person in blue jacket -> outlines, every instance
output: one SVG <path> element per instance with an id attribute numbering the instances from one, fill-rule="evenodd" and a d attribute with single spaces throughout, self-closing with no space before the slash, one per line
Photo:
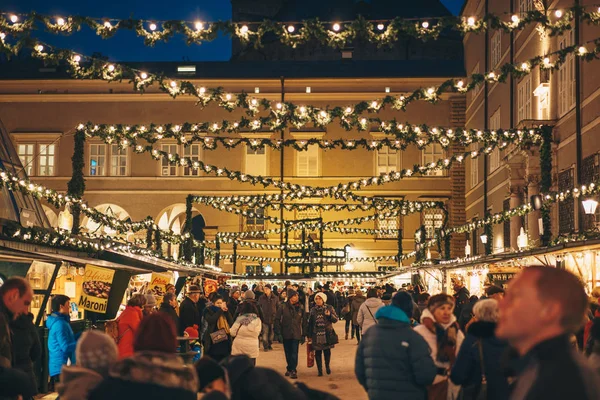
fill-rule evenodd
<path id="1" fill-rule="evenodd" d="M 495 334 L 496 327 L 499 316 L 498 303 L 496 299 L 485 299 L 477 302 L 473 308 L 474 320 L 468 327 L 466 338 L 462 344 L 451 372 L 451 381 L 458 385 L 462 385 L 463 397 L 466 400 L 476 399 L 479 392 L 482 379 L 481 361 L 479 343 L 481 347 L 487 385 L 487 400 L 504 400 L 509 398 L 509 385 L 500 361 L 508 347 L 508 343 L 497 338 Z"/>
<path id="2" fill-rule="evenodd" d="M 70 358 L 71 364 L 75 364 L 75 356 L 76 340 L 70 324 L 70 297 L 63 295 L 57 295 L 52 298 L 51 304 L 52 312 L 46 321 L 46 325 L 49 330 L 48 339 L 49 361 L 49 375 L 51 378 L 51 388 L 59 379 L 62 368 Z"/>
<path id="3" fill-rule="evenodd" d="M 427 400 L 427 391 L 426 387 L 434 381 L 437 369 L 430 354 L 429 346 L 423 337 L 414 331 L 410 325 L 410 319 L 412 315 L 413 303 L 411 295 L 405 291 L 397 293 L 393 298 L 391 305 L 380 308 L 375 315 L 376 323 L 366 332 L 359 345 L 356 356 L 355 373 L 359 382 L 366 390 L 370 400 L 387 400 L 391 399 L 414 400 Z"/>

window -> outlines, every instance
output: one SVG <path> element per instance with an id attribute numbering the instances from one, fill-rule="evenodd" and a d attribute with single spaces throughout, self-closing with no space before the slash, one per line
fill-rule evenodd
<path id="1" fill-rule="evenodd" d="M 434 237 L 435 231 L 443 227 L 444 217 L 444 211 L 439 209 L 425 209 L 422 214 L 422 222 L 425 228 L 427 239 L 431 239 Z"/>
<path id="2" fill-rule="evenodd" d="M 400 216 L 394 217 L 389 217 L 381 219 L 377 218 L 376 221 L 376 229 L 381 230 L 391 230 L 391 232 L 378 232 L 376 236 L 378 240 L 379 239 L 397 239 L 398 233 L 397 231 L 400 229 Z"/>
<path id="3" fill-rule="evenodd" d="M 167 158 L 163 157 L 161 160 L 161 176 L 177 176 L 177 164 L 171 164 Z M 174 144 L 164 144 L 160 147 L 162 151 L 168 154 L 176 154 L 178 145 Z"/>
<path id="4" fill-rule="evenodd" d="M 423 166 L 426 166 L 432 163 L 436 163 L 443 158 L 444 154 L 441 144 L 435 143 L 428 146 L 422 150 L 422 158 Z M 441 176 L 445 173 L 443 169 L 436 169 L 427 173 L 427 175 L 432 176 Z"/>
<path id="5" fill-rule="evenodd" d="M 123 176 L 127 175 L 128 154 L 127 149 L 122 149 L 117 145 L 112 144 L 111 147 L 111 157 L 110 176 Z"/>
<path id="6" fill-rule="evenodd" d="M 265 147 L 262 147 L 254 149 L 250 146 L 246 146 L 245 172 L 248 174 L 258 176 L 267 176 L 267 160 L 266 151 Z"/>
<path id="7" fill-rule="evenodd" d="M 297 151 L 297 176 L 303 176 L 307 177 L 314 176 L 319 176 L 319 153 L 320 147 L 316 144 L 307 146 L 305 151 Z"/>
<path id="8" fill-rule="evenodd" d="M 478 169 L 479 159 L 477 158 L 472 158 L 471 156 L 470 168 L 471 178 L 470 180 L 471 184 L 471 188 L 473 188 L 477 185 L 479 180 Z M 472 151 L 476 151 L 478 150 L 477 146 L 474 142 L 471 146 L 470 150 Z"/>
<path id="9" fill-rule="evenodd" d="M 34 152 L 35 144 L 18 144 L 17 148 L 19 157 L 24 169 L 28 176 L 32 175 L 34 159 Z"/>
<path id="10" fill-rule="evenodd" d="M 471 91 L 471 102 L 473 102 L 476 98 L 482 87 L 482 85 L 476 85 Z M 475 67 L 473 69 L 471 73 L 472 75 L 475 74 L 479 74 L 480 72 L 479 63 L 477 63 Z"/>
<path id="11" fill-rule="evenodd" d="M 573 53 L 566 56 L 565 63 L 560 66 L 558 70 L 558 106 L 559 116 L 561 117 L 573 108 L 575 101 L 575 59 Z M 563 49 L 573 45 L 574 43 L 574 30 L 569 30 L 566 34 L 559 38 L 559 49 Z"/>
<path id="12" fill-rule="evenodd" d="M 90 144 L 90 163 L 89 176 L 104 176 L 106 171 L 106 144 Z"/>
<path id="13" fill-rule="evenodd" d="M 528 75 L 519 82 L 517 87 L 518 101 L 518 122 L 533 118 L 532 111 L 532 94 L 531 75 Z"/>
<path id="14" fill-rule="evenodd" d="M 201 153 L 200 145 L 197 144 L 193 144 L 188 146 L 184 146 L 183 151 L 184 157 L 188 159 L 188 165 L 192 165 L 195 162 L 199 161 Z M 189 166 L 185 166 L 183 169 L 183 176 L 199 176 L 200 170 L 197 168 L 193 168 Z"/>
<path id="15" fill-rule="evenodd" d="M 490 51 L 490 62 L 492 68 L 496 68 L 501 61 L 502 57 L 501 35 L 501 31 L 497 31 L 491 38 Z"/>
<path id="16" fill-rule="evenodd" d="M 265 208 L 256 207 L 254 208 L 248 208 L 246 211 L 253 216 L 249 215 L 245 217 L 245 225 L 244 227 L 245 231 L 261 231 L 266 229 L 265 218 Z"/>
<path id="17" fill-rule="evenodd" d="M 55 151 L 55 144 L 39 144 L 39 176 L 49 176 L 54 175 Z"/>
<path id="18" fill-rule="evenodd" d="M 522 16 L 528 12 L 534 10 L 534 7 L 533 0 L 519 0 L 519 12 Z"/>
<path id="19" fill-rule="evenodd" d="M 559 214 L 559 234 L 565 234 L 572 233 L 575 228 L 575 224 L 574 199 L 568 199 L 558 204 Z M 558 174 L 558 188 L 560 192 L 564 192 L 573 188 L 574 184 L 574 168 L 570 168 L 563 171 Z"/>
<path id="20" fill-rule="evenodd" d="M 387 173 L 398 170 L 399 158 L 398 150 L 394 150 L 384 145 L 379 151 L 378 149 L 376 153 L 377 163 L 377 168 L 376 172 L 379 176 L 379 174 Z"/>
<path id="21" fill-rule="evenodd" d="M 600 178 L 600 154 L 592 154 L 582 160 L 582 178 L 581 180 L 583 184 L 588 185 L 593 182 L 597 182 Z M 584 225 L 583 229 L 588 230 L 600 227 L 600 207 L 597 207 L 595 215 L 589 215 L 585 214 L 583 219 Z"/>
<path id="22" fill-rule="evenodd" d="M 490 154 L 490 172 L 494 171 L 499 167 L 500 161 L 500 151 L 497 146 Z M 501 125 L 501 117 L 500 108 L 498 108 L 494 114 L 490 117 L 489 126 L 490 130 L 496 130 L 500 129 Z"/>

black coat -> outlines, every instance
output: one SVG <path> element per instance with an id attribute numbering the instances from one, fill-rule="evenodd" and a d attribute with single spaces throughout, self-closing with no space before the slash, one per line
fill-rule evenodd
<path id="1" fill-rule="evenodd" d="M 508 398 L 509 394 L 509 386 L 499 361 L 508 347 L 507 343 L 496 338 L 494 332 L 497 324 L 490 322 L 478 321 L 471 324 L 468 330 L 466 337 L 461 346 L 451 373 L 451 378 L 453 382 L 464 387 L 474 386 L 474 392 L 477 393 L 481 382 L 481 365 L 478 341 L 481 341 L 483 353 L 483 363 L 485 370 L 485 375 L 488 383 L 487 392 L 487 400 L 504 400 Z"/>
<path id="2" fill-rule="evenodd" d="M 210 334 L 219 330 L 218 325 L 218 321 L 221 316 L 225 317 L 230 327 L 234 324 L 230 314 L 215 306 L 210 306 L 205 308 L 203 316 L 206 326 L 206 330 L 203 336 L 203 344 L 205 353 L 215 359 L 220 360 L 230 354 L 232 341 L 229 335 L 228 340 L 215 344 L 212 343 Z"/>
<path id="3" fill-rule="evenodd" d="M 201 326 L 201 314 L 200 314 L 196 304 L 188 296 L 180 303 L 179 326 L 179 335 L 182 336 L 185 329 L 194 325 L 197 325 L 200 330 Z"/>
<path id="4" fill-rule="evenodd" d="M 335 294 L 332 290 L 327 290 L 329 291 L 324 291 L 324 295 L 325 293 L 327 297 L 327 302 L 325 303 L 331 306 L 335 309 L 337 310 L 337 298 Z"/>
<path id="5" fill-rule="evenodd" d="M 163 302 L 160 307 L 158 311 L 166 314 L 170 316 L 174 322 L 176 327 L 179 326 L 179 316 L 178 316 L 176 311 L 170 304 Z M 197 329 L 200 329 L 200 325 L 199 328 Z"/>
<path id="6" fill-rule="evenodd" d="M 282 335 L 284 340 L 301 340 L 304 335 L 305 337 L 306 325 L 306 319 L 303 304 L 299 302 L 294 305 L 292 305 L 289 301 L 284 303 L 278 308 L 275 320 L 275 331 Z"/>
<path id="7" fill-rule="evenodd" d="M 258 304 L 262 313 L 263 318 L 262 321 L 267 324 L 273 324 L 277 310 L 279 301 L 277 296 L 273 293 L 269 297 L 265 294 L 261 296 L 258 300 Z"/>
<path id="8" fill-rule="evenodd" d="M 13 335 L 12 345 L 13 353 L 13 367 L 27 373 L 31 380 L 33 389 L 37 387 L 37 382 L 33 368 L 34 362 L 40 358 L 42 351 L 41 345 L 37 329 L 33 323 L 33 314 L 28 314 L 19 317 L 10 323 L 11 328 Z"/>
<path id="9" fill-rule="evenodd" d="M 10 399 L 15 398 L 20 395 L 24 398 L 32 398 L 36 393 L 35 388 L 31 386 L 31 383 L 28 375 L 22 371 L 14 368 L 5 368 L 0 365 L 0 399 Z"/>
<path id="10" fill-rule="evenodd" d="M 454 313 L 457 319 L 457 321 L 460 317 L 464 306 L 468 304 L 469 304 L 470 294 L 467 288 L 466 287 L 462 287 L 454 294 L 455 302 L 455 306 Z"/>

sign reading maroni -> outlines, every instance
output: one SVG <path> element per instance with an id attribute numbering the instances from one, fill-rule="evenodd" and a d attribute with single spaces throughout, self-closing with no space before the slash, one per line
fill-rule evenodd
<path id="1" fill-rule="evenodd" d="M 78 305 L 84 309 L 95 312 L 104 313 L 106 312 L 108 299 L 110 292 L 114 275 L 114 271 L 109 269 L 99 267 L 87 264 L 85 268 L 84 281 L 82 285 L 82 293 Z"/>

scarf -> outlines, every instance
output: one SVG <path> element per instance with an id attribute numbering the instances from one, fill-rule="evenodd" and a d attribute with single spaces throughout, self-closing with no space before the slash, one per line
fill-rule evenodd
<path id="1" fill-rule="evenodd" d="M 446 324 L 441 324 L 437 322 L 430 311 L 426 309 L 423 313 L 421 320 L 422 324 L 426 326 L 428 330 L 436 335 L 437 351 L 436 360 L 440 362 L 447 362 L 454 363 L 456 356 L 456 351 L 457 339 L 459 328 L 455 318 L 452 318 L 450 323 Z"/>
<path id="2" fill-rule="evenodd" d="M 230 333 L 230 327 L 228 322 L 225 316 L 223 315 L 222 315 L 218 318 L 217 323 L 217 330 L 224 329 L 227 335 L 231 334 Z M 220 310 L 220 308 L 218 307 L 216 308 Z"/>
<path id="3" fill-rule="evenodd" d="M 315 327 L 314 331 L 315 333 L 316 339 L 315 343 L 319 345 L 327 345 L 327 340 L 326 333 L 328 322 L 326 317 L 324 313 L 327 309 L 327 306 L 315 306 L 311 312 L 313 313 L 315 322 Z"/>
<path id="4" fill-rule="evenodd" d="M 256 314 L 252 313 L 248 313 L 250 314 L 245 314 L 238 316 L 238 318 L 236 322 L 238 322 L 240 325 L 247 326 L 251 323 L 258 318 Z"/>

